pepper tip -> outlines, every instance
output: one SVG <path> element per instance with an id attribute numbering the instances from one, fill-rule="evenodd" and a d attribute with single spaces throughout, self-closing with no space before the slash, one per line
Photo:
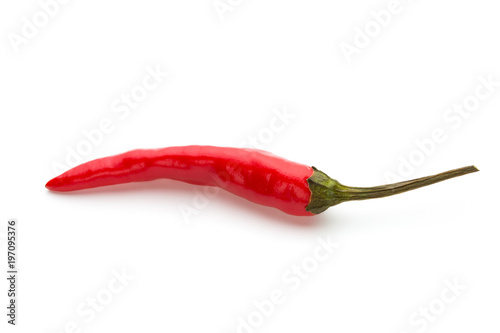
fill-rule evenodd
<path id="1" fill-rule="evenodd" d="M 57 178 L 58 177 L 54 178 L 50 180 L 45 184 L 45 188 L 51 191 L 55 191 L 57 186 L 56 184 L 57 180 L 56 180 Z"/>

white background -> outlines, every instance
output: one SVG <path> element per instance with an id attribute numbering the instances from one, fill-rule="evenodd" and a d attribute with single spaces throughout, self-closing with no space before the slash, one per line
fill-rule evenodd
<path id="1" fill-rule="evenodd" d="M 1 267 L 5 267 L 5 235 L 7 218 L 19 219 L 19 315 L 16 329 L 6 324 L 7 286 L 3 277 L 0 285 L 1 331 L 38 332 L 378 332 L 446 332 L 499 331 L 500 302 L 498 186 L 498 161 L 500 85 L 465 118 L 446 112 L 456 104 L 474 100 L 481 77 L 500 82 L 499 8 L 491 1 L 400 1 L 398 10 L 382 28 L 370 13 L 388 9 L 390 1 L 223 1 L 232 9 L 220 15 L 210 1 L 71 1 L 61 5 L 45 25 L 26 37 L 26 20 L 43 19 L 39 1 L 25 0 L 0 4 L 1 172 Z M 94 131 L 105 118 L 113 122 L 113 129 L 90 147 L 81 162 L 134 149 L 196 144 L 238 146 L 255 137 L 260 147 L 291 160 L 315 166 L 347 185 L 368 186 L 388 183 L 388 172 L 405 180 L 473 164 L 482 171 L 395 197 L 362 202 L 345 203 L 313 218 L 290 217 L 272 208 L 260 207 L 224 192 L 206 200 L 191 185 L 165 180 L 64 195 L 49 193 L 43 184 L 58 173 L 52 166 L 65 163 L 69 150 L 86 144 L 83 131 Z M 142 83 L 149 66 L 170 74 L 129 114 L 113 112 L 113 103 Z M 295 291 L 286 279 L 292 266 L 313 265 L 318 238 L 341 246 L 311 270 Z M 258 313 L 254 302 L 266 303 L 274 289 L 283 291 L 282 303 L 267 308 L 267 316 Z M 132 278 L 121 291 L 111 294 L 108 285 L 119 286 L 112 275 L 123 270 Z M 435 144 L 428 144 L 434 130 L 441 129 L 445 138 Z M 274 120 L 277 111 L 292 114 L 285 125 Z M 374 28 L 365 46 L 357 29 Z M 359 46 L 356 54 L 346 58 L 341 45 Z M 106 304 L 93 311 L 87 302 L 96 297 Z M 454 294 L 446 288 L 450 282 L 467 288 Z M 187 218 L 181 214 L 181 208 L 191 207 L 198 213 Z M 415 141 L 428 143 L 426 156 Z M 428 320 L 418 313 L 430 307 Z M 240 325 L 250 319 L 256 327 Z M 16 47 L 15 38 L 26 38 Z M 269 128 L 275 121 L 280 130 Z"/>

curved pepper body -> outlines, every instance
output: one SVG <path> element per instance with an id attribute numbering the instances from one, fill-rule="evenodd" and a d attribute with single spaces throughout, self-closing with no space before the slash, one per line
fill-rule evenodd
<path id="1" fill-rule="evenodd" d="M 176 180 L 198 185 L 217 186 L 229 192 L 258 204 L 277 208 L 288 214 L 300 216 L 309 216 L 318 214 L 331 207 L 347 201 L 372 199 L 390 196 L 433 184 L 449 179 L 478 171 L 475 166 L 463 167 L 434 175 L 397 183 L 371 187 L 355 187 L 345 186 L 318 169 L 290 161 L 261 150 L 252 149 L 203 146 L 185 146 L 156 149 L 134 150 L 126 153 L 94 160 L 75 167 L 48 182 L 45 187 L 53 191 L 72 191 L 124 183 L 149 181 L 162 178 Z"/>
<path id="2" fill-rule="evenodd" d="M 315 215 L 305 210 L 311 199 L 311 192 L 307 180 L 314 173 L 311 167 L 290 161 L 261 150 L 205 146 L 185 146 L 154 149 L 134 150 L 118 155 L 97 159 L 78 166 L 49 181 L 45 186 L 52 191 L 72 191 L 124 183 L 148 181 L 165 178 L 200 185 L 217 186 L 229 192 L 258 204 L 277 208 L 291 215 L 306 216 Z"/>

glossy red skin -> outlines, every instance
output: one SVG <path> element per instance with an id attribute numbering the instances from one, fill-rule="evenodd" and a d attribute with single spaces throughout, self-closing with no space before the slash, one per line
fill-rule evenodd
<path id="1" fill-rule="evenodd" d="M 315 215 L 306 211 L 306 207 L 309 203 L 311 195 L 307 180 L 313 173 L 313 169 L 308 166 L 286 160 L 282 158 L 261 150 L 240 148 L 231 148 L 208 146 L 186 146 L 182 147 L 171 147 L 158 149 L 136 150 L 113 156 L 97 159 L 80 165 L 49 181 L 45 186 L 51 191 L 72 191 L 123 183 L 149 181 L 163 178 L 176 180 L 198 185 L 218 186 L 236 195 L 258 204 L 277 208 L 291 215 L 306 216 Z"/>

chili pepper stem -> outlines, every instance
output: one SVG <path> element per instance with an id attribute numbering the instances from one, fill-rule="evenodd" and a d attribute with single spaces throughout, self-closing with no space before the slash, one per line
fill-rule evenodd
<path id="1" fill-rule="evenodd" d="M 310 203 L 307 207 L 306 210 L 316 214 L 320 213 L 330 207 L 346 201 L 358 200 L 362 200 L 385 197 L 405 192 L 433 184 L 452 178 L 479 171 L 475 166 L 469 166 L 448 171 L 434 175 L 407 181 L 372 187 L 352 187 L 344 185 L 329 177 L 324 173 L 313 167 L 315 173 L 308 180 L 309 185 L 313 194 Z"/>

